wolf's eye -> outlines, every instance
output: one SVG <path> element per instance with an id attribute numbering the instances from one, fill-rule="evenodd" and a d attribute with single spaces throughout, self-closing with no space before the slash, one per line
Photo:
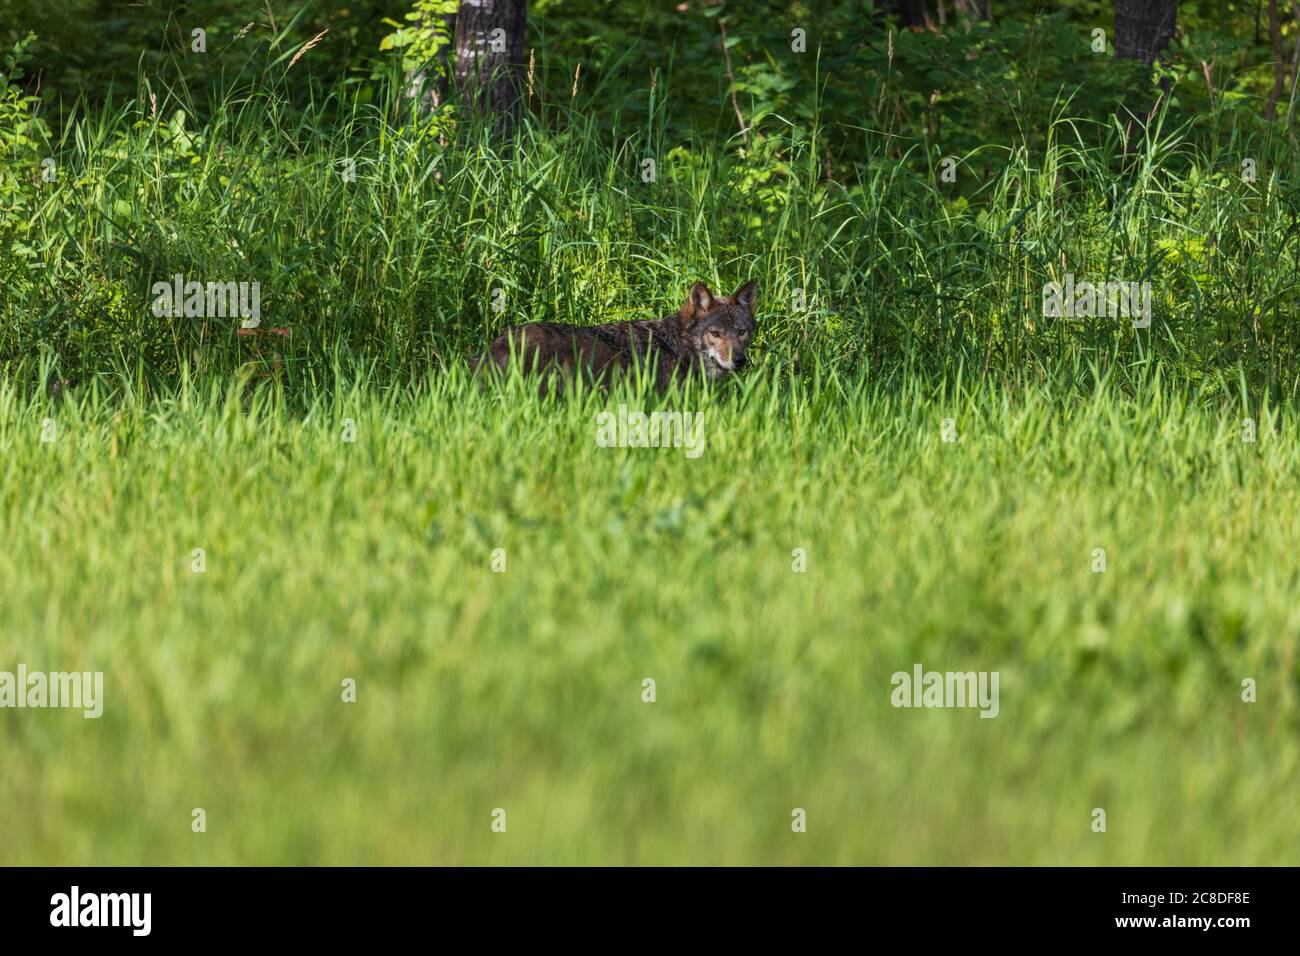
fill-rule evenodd
<path id="1" fill-rule="evenodd" d="M 740 329 L 738 333 L 739 338 L 743 339 L 747 336 L 748 332 L 744 329 Z"/>
<path id="2" fill-rule="evenodd" d="M 719 329 L 714 328 L 709 330 L 709 335 L 715 338 L 721 338 L 721 333 Z"/>

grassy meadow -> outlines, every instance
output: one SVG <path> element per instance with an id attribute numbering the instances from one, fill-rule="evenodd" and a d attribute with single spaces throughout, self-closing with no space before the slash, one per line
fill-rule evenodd
<path id="1" fill-rule="evenodd" d="M 24 75 L 22 48 L 4 64 L 0 112 L 0 669 L 103 671 L 104 713 L 0 708 L 0 864 L 1285 864 L 1300 855 L 1300 508 L 1300 229 L 1300 153 L 1289 125 L 1252 119 L 1270 76 L 1221 56 L 1210 95 L 1192 58 L 1136 123 L 1106 98 L 1123 86 L 1113 55 L 1088 52 L 1092 5 L 934 34 L 865 26 L 858 3 L 831 3 L 806 58 L 790 57 L 789 25 L 758 4 L 649 6 L 640 26 L 556 0 L 531 5 L 529 95 L 509 141 L 447 106 L 421 117 L 403 100 L 401 64 L 345 63 L 347 15 L 325 6 L 277 21 L 278 1 L 213 27 L 210 57 L 191 57 L 178 20 L 144 53 L 104 30 L 116 67 L 47 45 Z M 751 367 L 734 380 L 648 395 L 635 384 L 541 397 L 529 382 L 474 383 L 465 363 L 508 324 L 656 318 L 675 310 L 696 278 L 724 294 L 753 278 L 760 289 Z M 260 282 L 261 326 L 284 334 L 239 336 L 235 317 L 159 317 L 152 287 L 177 275 L 201 282 Z M 1000 674 L 1000 712 L 892 707 L 892 675 L 916 666 Z M 1068 276 L 1151 284 L 1150 327 L 1120 317 L 1045 317 L 1043 288 Z M 623 406 L 703 415 L 703 451 L 601 446 L 599 415 Z M 738 81 L 720 81 L 718 25 L 726 22 Z M 103 87 L 55 101 L 81 74 Z M 682 17 L 681 47 L 653 46 Z"/>
<path id="2" fill-rule="evenodd" d="M 800 863 L 1253 864 L 1294 860 L 1297 746 L 1296 473 L 1300 460 L 1293 412 L 1256 411 L 1258 441 L 1241 441 L 1241 408 L 1160 386 L 1127 402 L 1104 385 L 1089 398 L 1062 402 L 1049 388 L 936 394 L 906 383 L 789 379 L 761 372 L 732 389 L 662 399 L 704 414 L 704 450 L 599 447 L 596 417 L 607 406 L 658 407 L 653 396 L 591 393 L 541 402 L 519 381 L 485 393 L 455 374 L 398 399 L 355 386 L 291 415 L 268 393 L 196 391 L 126 406 L 83 394 L 58 408 L 56 440 L 41 443 L 42 408 L 0 391 L 1 656 L 37 666 L 104 671 L 104 715 L 96 721 L 67 710 L 5 711 L 0 806 L 3 863 L 252 864 Z M 890 706 L 892 673 L 926 669 L 1000 672 L 1000 713 Z M 207 811 L 207 833 L 190 832 L 194 807 Z M 807 810 L 807 833 L 791 832 L 792 809 Z M 1242 678 L 1258 682 L 1258 702 L 1241 701 Z M 1107 833 L 1091 832 L 1094 807 L 1107 810 Z M 494 809 L 506 809 L 506 833 L 491 831 Z M 356 702 L 342 701 L 343 679 L 356 680 Z M 205 571 L 193 572 L 193 548 L 205 549 Z M 655 701 L 642 701 L 644 678 L 656 681 Z"/>

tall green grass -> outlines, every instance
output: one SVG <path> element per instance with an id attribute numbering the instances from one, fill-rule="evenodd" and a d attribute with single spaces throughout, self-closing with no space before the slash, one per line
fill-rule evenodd
<path id="1" fill-rule="evenodd" d="M 1242 371 L 1253 390 L 1276 400 L 1293 396 L 1298 345 L 1295 161 L 1286 136 L 1240 132 L 1221 111 L 1176 124 L 1163 107 L 1138 133 L 1079 120 L 1064 92 L 1044 138 L 1027 119 L 1022 140 L 987 144 L 957 159 L 957 183 L 944 182 L 939 147 L 898 127 L 889 84 L 861 117 L 814 115 L 812 131 L 768 115 L 749 144 L 706 138 L 682 144 L 664 137 L 673 103 L 647 91 L 647 106 L 611 120 L 603 88 L 583 86 L 569 99 L 534 97 L 513 141 L 494 140 L 471 122 L 413 119 L 398 82 L 322 90 L 280 64 L 206 102 L 187 91 L 184 66 L 167 78 L 141 76 L 137 98 L 71 111 L 48 149 L 61 175 L 17 197 L 31 224 L 0 251 L 0 364 L 31 385 L 42 362 L 69 381 L 112 371 L 170 389 L 186 374 L 226 381 L 246 362 L 275 372 L 289 390 L 305 394 L 337 364 L 403 386 L 480 349 L 504 324 L 539 319 L 584 323 L 657 316 L 673 310 L 697 277 L 730 289 L 752 276 L 761 286 L 757 357 L 786 367 L 899 368 L 934 377 L 1035 378 L 1097 368 L 1128 380 L 1159 364 L 1192 387 Z M 289 328 L 292 336 L 269 350 L 236 339 L 231 320 L 157 319 L 149 312 L 151 284 L 178 273 L 203 281 L 260 281 L 265 325 Z M 1041 287 L 1070 271 L 1081 278 L 1152 282 L 1155 314 L 1149 331 L 1116 319 L 1055 320 L 1042 316 Z M 820 140 L 831 124 L 860 136 L 861 152 L 851 164 L 830 166 Z M 1242 181 L 1244 159 L 1255 160 L 1257 180 Z M 646 159 L 656 162 L 654 182 L 642 181 Z"/>
<path id="2" fill-rule="evenodd" d="M 765 118 L 749 142 L 670 141 L 671 101 L 655 95 L 611 124 L 600 87 L 537 98 L 510 143 L 465 124 L 412 119 L 398 88 L 302 84 L 279 62 L 206 102 L 176 81 L 142 75 L 136 100 L 75 110 L 37 152 L 3 151 L 18 171 L 0 264 L 0 667 L 105 672 L 105 714 L 93 721 L 63 710 L 0 710 L 0 863 L 1281 863 L 1296 856 L 1297 701 L 1296 304 L 1295 160 L 1283 136 L 1254 139 L 1214 112 L 1184 123 L 1161 108 L 1142 132 L 1085 123 L 1064 95 L 1047 132 L 959 155 L 957 183 L 943 182 L 939 150 L 901 128 L 889 86 L 856 117 Z M 631 386 L 541 397 L 531 382 L 471 383 L 463 361 L 509 323 L 539 319 L 589 323 L 666 314 L 698 277 L 726 290 L 754 277 L 762 290 L 753 369 L 735 380 L 652 395 Z M 198 281 L 260 281 L 264 326 L 288 328 L 288 338 L 237 338 L 235 319 L 155 319 L 149 286 L 178 272 Z M 1064 276 L 1153 282 L 1153 324 L 1043 318 L 1041 286 Z M 1001 714 L 891 708 L 891 674 L 926 669 L 1001 673 Z M 703 413 L 706 451 L 599 448 L 596 416 L 621 404 Z M 819 140 L 831 122 L 861 134 L 858 160 L 829 165 Z M 31 176 L 41 151 L 58 159 L 54 184 Z M 808 811 L 808 833 L 790 832 L 792 809 Z M 489 829 L 496 807 L 508 811 L 507 834 Z M 357 680 L 357 703 L 339 699 L 344 678 Z M 202 807 L 209 830 L 191 832 L 191 810 Z"/>
<path id="3" fill-rule="evenodd" d="M 1161 382 L 1130 400 L 1107 379 L 1086 399 L 1037 385 L 1020 392 L 826 373 L 820 381 L 759 371 L 735 387 L 659 397 L 622 391 L 540 399 L 524 381 L 482 391 L 453 369 L 409 394 L 338 383 L 292 415 L 274 389 L 188 385 L 164 397 L 97 396 L 92 387 L 52 405 L 0 383 L 0 662 L 47 670 L 103 670 L 104 717 L 92 721 L 68 710 L 0 710 L 0 863 L 1287 863 L 1299 852 L 1291 794 L 1300 773 L 1296 481 L 1300 458 L 1294 410 L 1244 406 L 1223 383 L 1201 394 Z M 706 451 L 598 448 L 596 414 L 619 404 L 703 412 Z M 892 673 L 926 669 L 1001 673 L 1000 714 L 891 708 Z M 807 810 L 808 833 L 791 832 L 793 809 Z M 207 833 L 191 832 L 192 809 L 206 810 Z M 1242 702 L 1243 678 L 1258 682 L 1258 702 Z M 1092 832 L 1093 808 L 1106 809 L 1107 833 Z M 507 810 L 507 833 L 491 832 L 494 809 Z M 357 702 L 341 701 L 343 679 L 357 680 Z M 1243 443 L 1242 418 L 1255 420 L 1259 440 Z M 206 550 L 206 573 L 192 573 L 193 548 Z M 642 702 L 644 678 L 657 681 L 656 702 Z"/>

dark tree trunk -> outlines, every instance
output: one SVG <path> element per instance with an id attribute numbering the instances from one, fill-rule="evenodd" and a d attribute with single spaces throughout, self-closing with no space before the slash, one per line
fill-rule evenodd
<path id="1" fill-rule="evenodd" d="M 1268 8 L 1269 22 L 1269 34 L 1274 60 L 1274 82 L 1267 98 L 1263 113 L 1265 119 L 1274 120 L 1278 102 L 1287 85 L 1288 67 L 1281 30 L 1281 18 L 1279 13 L 1277 0 L 1269 0 Z"/>
<path id="2" fill-rule="evenodd" d="M 927 8 L 927 0 L 893 0 L 893 5 L 902 26 L 920 30 L 932 25 Z"/>
<path id="3" fill-rule="evenodd" d="M 1177 0 L 1116 0 L 1115 45 L 1117 58 L 1135 60 L 1149 67 L 1164 51 L 1172 39 L 1176 26 Z M 1125 151 L 1130 151 L 1136 143 L 1139 132 L 1153 114 L 1159 99 L 1153 100 L 1149 87 L 1144 85 L 1131 89 L 1126 97 L 1126 108 L 1133 115 L 1126 126 Z M 1168 78 L 1161 78 L 1162 97 L 1170 90 Z"/>
<path id="4" fill-rule="evenodd" d="M 1166 48 L 1173 36 L 1176 24 L 1177 0 L 1116 0 L 1115 38 L 1116 57 L 1137 60 L 1149 65 Z"/>
<path id="5" fill-rule="evenodd" d="M 525 65 L 524 49 L 526 18 L 526 0 L 461 0 L 456 23 L 455 44 L 457 89 L 466 107 L 477 112 L 494 115 L 497 128 L 503 132 L 512 128 L 521 97 Z"/>

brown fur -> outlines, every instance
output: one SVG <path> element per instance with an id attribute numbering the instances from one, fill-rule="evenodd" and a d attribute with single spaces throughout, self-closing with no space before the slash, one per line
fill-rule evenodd
<path id="1" fill-rule="evenodd" d="M 644 368 L 659 388 L 698 369 L 710 378 L 720 378 L 740 370 L 745 365 L 748 345 L 755 326 L 754 311 L 756 292 L 754 282 L 746 282 L 731 296 L 715 297 L 703 282 L 696 282 L 678 313 L 662 319 L 611 323 L 587 327 L 553 323 L 532 323 L 509 329 L 492 342 L 488 351 L 475 362 L 476 369 L 486 365 L 505 370 L 513 360 L 527 373 L 559 373 L 568 377 L 579 371 L 599 382 L 638 367 Z"/>

